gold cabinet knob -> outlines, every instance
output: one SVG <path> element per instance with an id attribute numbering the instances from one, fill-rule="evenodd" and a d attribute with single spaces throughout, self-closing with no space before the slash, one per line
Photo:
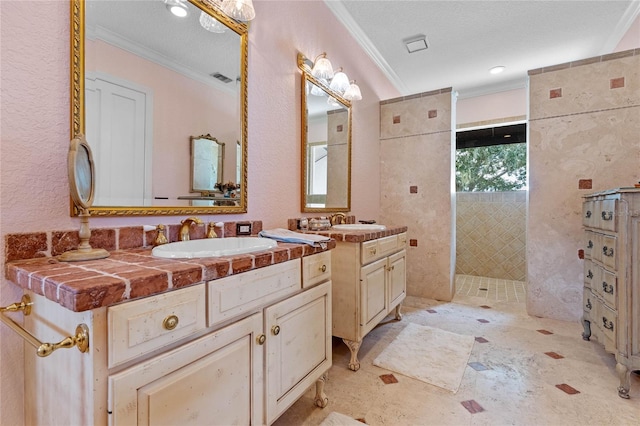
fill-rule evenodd
<path id="1" fill-rule="evenodd" d="M 276 325 L 274 326 L 273 326 L 271 330 L 273 335 L 278 335 L 280 332 L 280 327 Z"/>
<path id="2" fill-rule="evenodd" d="M 322 273 L 326 272 L 327 268 L 326 265 L 323 264 L 320 269 Z"/>
<path id="3" fill-rule="evenodd" d="M 266 340 L 266 336 L 263 334 L 262 334 L 256 338 L 257 342 L 259 345 L 263 345 L 264 344 Z"/>
<path id="4" fill-rule="evenodd" d="M 170 315 L 163 320 L 163 327 L 167 330 L 172 330 L 176 328 L 179 322 L 179 318 L 175 315 Z"/>

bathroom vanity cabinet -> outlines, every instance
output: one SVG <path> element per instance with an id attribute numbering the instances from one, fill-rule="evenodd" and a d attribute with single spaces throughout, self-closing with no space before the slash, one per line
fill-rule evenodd
<path id="1" fill-rule="evenodd" d="M 396 319 L 401 319 L 400 306 L 406 295 L 406 233 L 397 234 L 360 242 L 338 241 L 336 248 L 331 251 L 333 272 L 332 277 L 333 286 L 332 291 L 333 320 L 332 335 L 342 338 L 351 351 L 350 370 L 357 371 L 360 367 L 358 352 L 364 337 L 394 309 Z"/>
<path id="2" fill-rule="evenodd" d="M 583 205 L 583 220 L 585 243 L 583 310 L 584 340 L 593 338 L 603 345 L 606 351 L 614 354 L 617 362 L 616 369 L 620 382 L 618 393 L 621 398 L 629 398 L 630 378 L 631 371 L 640 369 L 640 265 L 638 261 L 640 257 L 640 189 L 630 188 L 620 188 L 595 194 L 585 197 Z"/>
<path id="3" fill-rule="evenodd" d="M 270 424 L 316 382 L 316 406 L 325 407 L 328 401 L 323 389 L 326 373 L 331 365 L 331 254 L 327 251 L 222 278 L 111 306 L 80 312 L 73 312 L 42 296 L 29 292 L 34 303 L 31 315 L 25 316 L 25 326 L 31 333 L 54 340 L 79 323 L 85 323 L 90 329 L 90 350 L 84 354 L 74 349 L 56 351 L 46 359 L 38 358 L 31 347 L 25 347 L 26 365 L 26 424 L 182 424 Z"/>

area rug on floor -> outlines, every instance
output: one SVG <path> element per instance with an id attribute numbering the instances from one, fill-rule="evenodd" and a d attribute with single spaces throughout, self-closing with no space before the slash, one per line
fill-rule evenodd
<path id="1" fill-rule="evenodd" d="M 423 381 L 456 393 L 460 385 L 475 340 L 473 336 L 466 336 L 431 327 L 424 326 L 409 322 L 391 344 L 374 360 L 373 364 L 382 368 Z"/>
<path id="2" fill-rule="evenodd" d="M 363 423 L 346 415 L 336 412 L 331 412 L 319 426 L 363 426 Z"/>

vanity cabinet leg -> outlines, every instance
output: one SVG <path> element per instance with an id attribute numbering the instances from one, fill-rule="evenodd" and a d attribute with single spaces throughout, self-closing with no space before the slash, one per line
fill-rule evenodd
<path id="1" fill-rule="evenodd" d="M 618 388 L 618 395 L 622 398 L 629 399 L 630 381 L 630 376 L 631 370 L 624 365 L 618 362 L 616 365 L 616 371 L 618 375 L 620 381 L 620 385 Z"/>
<path id="2" fill-rule="evenodd" d="M 590 321 L 583 319 L 583 325 L 584 331 L 582 334 L 583 341 L 584 340 L 588 341 L 590 340 L 591 332 L 590 325 Z"/>
<path id="3" fill-rule="evenodd" d="M 358 352 L 362 342 L 350 341 L 352 340 L 343 339 L 343 341 L 347 346 L 350 350 L 351 356 L 349 364 L 349 368 L 353 371 L 357 371 L 360 367 L 360 363 L 358 359 Z"/>
<path id="4" fill-rule="evenodd" d="M 316 382 L 316 394 L 314 400 L 315 405 L 321 408 L 325 408 L 328 404 L 328 398 L 324 391 L 324 386 L 328 377 L 328 373 L 324 373 Z"/>
<path id="5" fill-rule="evenodd" d="M 397 305 L 395 309 L 395 319 L 399 321 L 402 320 L 402 315 L 401 311 L 402 305 L 401 303 Z"/>

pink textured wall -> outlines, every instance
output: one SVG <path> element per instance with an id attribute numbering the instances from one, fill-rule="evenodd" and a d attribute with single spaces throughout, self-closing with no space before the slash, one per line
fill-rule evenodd
<path id="1" fill-rule="evenodd" d="M 342 66 L 351 78 L 357 78 L 364 99 L 353 106 L 353 152 L 352 213 L 359 217 L 377 218 L 379 214 L 379 100 L 397 97 L 398 93 L 364 52 L 321 1 L 254 1 L 257 17 L 250 25 L 249 48 L 249 125 L 248 213 L 244 215 L 221 215 L 202 218 L 206 220 L 262 220 L 265 228 L 286 227 L 286 218 L 300 216 L 300 107 L 300 73 L 295 62 L 298 50 L 311 57 L 326 51 L 335 66 Z M 70 217 L 66 163 L 69 133 L 69 3 L 64 1 L 18 1 L 2 0 L 0 4 L 1 34 L 0 59 L 1 83 L 0 230 L 4 241 L 4 234 L 55 229 L 77 229 L 80 221 Z M 0 326 L 0 408 L 3 424 L 23 425 L 23 404 L 22 341 L 4 326 Z M 132 224 L 157 224 L 158 217 L 130 218 L 92 218 L 91 224 L 94 228 Z M 4 306 L 19 299 L 21 291 L 3 278 L 0 287 L 0 305 Z M 0 259 L 4 259 L 4 243 L 0 249 Z"/>

